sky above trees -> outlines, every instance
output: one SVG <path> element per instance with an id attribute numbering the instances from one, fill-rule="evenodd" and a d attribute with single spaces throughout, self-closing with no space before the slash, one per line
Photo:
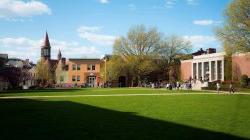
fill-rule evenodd
<path id="1" fill-rule="evenodd" d="M 46 30 L 48 31 L 52 48 L 52 58 L 55 58 L 60 48 L 63 56 L 69 58 L 89 57 L 94 58 L 98 58 L 106 54 L 111 54 L 113 41 L 117 36 L 125 35 L 131 26 L 143 24 L 148 27 L 157 27 L 157 29 L 166 35 L 176 35 L 181 36 L 193 43 L 194 49 L 214 47 L 222 50 L 222 47 L 215 37 L 214 28 L 223 25 L 223 12 L 231 0 L 72 0 L 12 0 L 0 0 L 0 53 L 8 53 L 10 57 L 28 58 L 36 62 L 40 57 L 40 50 Z"/>

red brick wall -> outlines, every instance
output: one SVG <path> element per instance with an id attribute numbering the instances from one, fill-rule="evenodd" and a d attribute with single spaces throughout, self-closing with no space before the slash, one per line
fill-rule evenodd
<path id="1" fill-rule="evenodd" d="M 181 63 L 181 80 L 185 80 L 184 81 L 189 79 L 190 77 L 191 75 L 192 77 L 192 63 L 189 61 L 184 61 L 182 62 Z"/>
<path id="2" fill-rule="evenodd" d="M 233 79 L 234 79 L 238 80 L 240 77 L 240 76 L 245 74 L 249 76 L 247 77 L 250 77 L 250 53 L 246 54 L 242 54 L 234 55 L 232 57 L 232 71 Z"/>

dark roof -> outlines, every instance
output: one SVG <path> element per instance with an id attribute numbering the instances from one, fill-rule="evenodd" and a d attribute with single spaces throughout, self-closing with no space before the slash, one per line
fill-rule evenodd
<path id="1" fill-rule="evenodd" d="M 46 60 L 46 61 L 49 65 L 49 69 L 52 71 L 55 71 L 57 67 L 58 61 L 59 60 L 55 60 L 51 59 L 50 60 Z"/>
<path id="2" fill-rule="evenodd" d="M 7 59 L 8 59 L 8 54 L 0 54 L 0 58 Z"/>
<path id="3" fill-rule="evenodd" d="M 100 59 L 98 58 L 69 58 L 69 61 L 74 60 L 80 60 L 93 61 L 100 61 Z"/>

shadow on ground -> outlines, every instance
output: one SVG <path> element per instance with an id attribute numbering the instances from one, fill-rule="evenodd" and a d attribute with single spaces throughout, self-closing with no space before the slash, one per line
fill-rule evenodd
<path id="1" fill-rule="evenodd" d="M 82 139 L 80 140 L 88 139 L 106 139 L 110 140 L 132 139 L 154 139 L 152 140 L 160 139 L 164 140 L 169 139 L 219 139 L 245 139 L 236 136 L 192 127 L 154 119 L 143 117 L 131 112 L 123 112 L 105 109 L 93 106 L 66 101 L 52 101 L 17 99 L 10 99 L 6 100 L 0 100 L 0 140 L 11 139 L 33 139 L 37 140 L 62 139 Z"/>
<path id="2" fill-rule="evenodd" d="M 84 90 L 83 89 L 79 89 L 75 88 L 76 89 L 72 88 L 68 88 L 70 89 L 36 89 L 32 90 L 34 89 L 24 90 L 9 90 L 0 92 L 0 96 L 2 94 L 10 94 L 17 93 L 15 94 L 22 93 L 36 93 L 51 92 L 76 92 L 80 90 Z"/>

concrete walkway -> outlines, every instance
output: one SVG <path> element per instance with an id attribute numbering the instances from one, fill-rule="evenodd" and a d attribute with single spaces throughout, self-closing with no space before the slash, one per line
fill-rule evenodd
<path id="1" fill-rule="evenodd" d="M 46 98 L 70 98 L 87 97 L 115 97 L 132 96 L 172 96 L 189 95 L 250 95 L 250 93 L 240 93 L 230 94 L 227 92 L 220 92 L 220 94 L 217 94 L 217 92 L 211 92 L 210 90 L 210 93 L 163 93 L 145 94 L 111 94 L 93 95 L 61 95 L 43 96 L 14 96 L 4 97 L 0 97 L 0 99 L 29 99 Z"/>

